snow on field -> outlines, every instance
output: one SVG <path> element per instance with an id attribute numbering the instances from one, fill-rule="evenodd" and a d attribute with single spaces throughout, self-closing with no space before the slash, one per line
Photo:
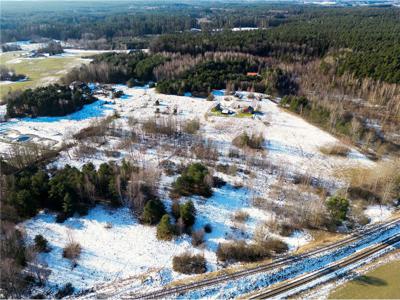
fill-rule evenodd
<path id="1" fill-rule="evenodd" d="M 52 251 L 41 255 L 41 261 L 52 271 L 47 284 L 53 288 L 71 281 L 76 288 L 83 289 L 108 281 L 135 276 L 164 276 L 163 284 L 183 276 L 172 271 L 172 257 L 185 252 L 200 253 L 206 256 L 209 271 L 218 269 L 215 252 L 219 243 L 235 237 L 250 240 L 256 226 L 268 217 L 264 212 L 251 207 L 246 189 L 237 189 L 228 185 L 221 188 L 215 189 L 213 196 L 208 199 L 193 197 L 197 211 L 197 216 L 194 230 L 202 229 L 205 224 L 211 224 L 213 231 L 205 236 L 206 244 L 204 249 L 195 248 L 191 245 L 189 236 L 185 235 L 170 242 L 160 241 L 156 239 L 156 228 L 140 224 L 127 208 L 121 208 L 112 210 L 99 205 L 89 211 L 87 216 L 70 218 L 62 224 L 56 222 L 53 214 L 43 212 L 22 224 L 31 242 L 36 234 L 42 234 L 49 241 Z M 70 261 L 62 257 L 62 250 L 68 240 L 69 235 L 81 244 L 83 251 L 76 268 L 72 269 Z M 250 219 L 242 225 L 249 227 L 242 234 L 248 233 L 248 236 L 240 236 L 231 220 L 232 213 L 239 209 L 250 212 Z M 301 233 L 293 239 L 302 238 Z M 109 223 L 112 228 L 106 228 Z"/>
<path id="2" fill-rule="evenodd" d="M 335 137 L 308 123 L 299 117 L 284 111 L 271 101 L 263 100 L 261 104 L 262 115 L 258 115 L 255 119 L 251 118 L 221 117 L 212 116 L 206 121 L 204 116 L 215 103 L 206 101 L 201 98 L 157 94 L 154 89 L 140 88 L 128 88 L 122 85 L 115 86 L 127 94 L 120 99 L 113 100 L 115 104 L 105 104 L 106 98 L 87 106 L 80 111 L 64 117 L 47 118 L 49 117 L 15 119 L 0 124 L 0 152 L 4 152 L 8 144 L 1 143 L 1 139 L 6 139 L 6 130 L 16 130 L 23 134 L 30 134 L 52 140 L 58 143 L 83 128 L 88 126 L 91 118 L 104 116 L 116 111 L 123 117 L 132 116 L 141 119 L 153 116 L 155 111 L 154 102 L 158 99 L 160 103 L 160 111 L 171 111 L 174 107 L 178 108 L 180 119 L 199 118 L 204 124 L 202 131 L 205 137 L 217 142 L 221 150 L 226 150 L 230 147 L 232 139 L 238 134 L 243 131 L 263 133 L 266 140 L 265 146 L 268 151 L 268 157 L 273 161 L 277 161 L 283 164 L 288 164 L 288 168 L 305 170 L 317 174 L 328 174 L 340 166 L 356 165 L 363 164 L 368 165 L 372 164 L 365 156 L 353 149 L 347 158 L 327 156 L 319 152 L 319 147 L 330 144 L 339 142 Z M 213 91 L 218 101 L 222 99 L 223 91 Z M 244 97 L 243 104 L 252 102 Z"/>
<path id="3" fill-rule="evenodd" d="M 33 239 L 35 235 L 41 234 L 47 238 L 52 249 L 49 253 L 41 254 L 41 258 L 47 267 L 52 271 L 48 280 L 48 286 L 55 287 L 71 281 L 77 289 L 84 289 L 99 283 L 106 282 L 134 275 L 144 274 L 154 271 L 159 271 L 165 268 L 171 273 L 172 256 L 190 250 L 196 252 L 202 251 L 193 249 L 187 236 L 172 242 L 159 241 L 156 237 L 156 228 L 139 224 L 126 207 L 112 210 L 99 206 L 89 211 L 87 216 L 70 218 L 61 224 L 55 222 L 55 215 L 42 213 L 23 224 L 29 237 Z M 68 235 L 81 244 L 83 250 L 78 262 L 78 266 L 72 269 L 70 261 L 62 257 L 63 248 L 68 241 Z M 112 228 L 105 228 L 111 223 Z"/>
<path id="4" fill-rule="evenodd" d="M 335 250 L 326 252 L 318 256 L 303 259 L 297 263 L 292 264 L 284 268 L 274 270 L 242 278 L 236 279 L 207 288 L 201 290 L 197 290 L 180 295 L 176 298 L 183 299 L 199 299 L 203 298 L 212 299 L 228 299 L 240 297 L 279 282 L 313 272 L 336 262 L 351 255 L 360 250 L 381 242 L 388 238 L 400 233 L 400 225 L 397 224 L 385 230 L 374 233 L 367 236 L 363 239 L 352 244 Z M 400 243 L 397 243 L 396 245 L 389 247 L 374 255 L 373 257 L 381 255 L 400 247 Z M 371 260 L 371 256 L 357 263 L 358 266 Z M 321 281 L 329 279 L 329 275 L 321 279 Z"/>
<path id="5" fill-rule="evenodd" d="M 221 267 L 217 263 L 215 252 L 219 243 L 230 239 L 243 239 L 250 242 L 258 226 L 276 217 L 274 213 L 254 207 L 251 199 L 256 196 L 246 188 L 237 188 L 233 186 L 235 178 L 217 174 L 229 183 L 222 187 L 214 189 L 214 195 L 206 200 L 200 197 L 191 197 L 198 212 L 194 229 L 199 230 L 209 223 L 213 230 L 205 236 L 205 249 L 197 249 L 192 246 L 188 235 L 169 242 L 161 242 L 156 239 L 155 228 L 140 225 L 127 209 L 109 210 L 97 205 L 87 216 L 70 218 L 63 224 L 55 223 L 53 215 L 44 213 L 24 223 L 30 240 L 37 234 L 43 234 L 49 241 L 54 250 L 41 256 L 52 272 L 48 281 L 51 287 L 71 281 L 76 288 L 83 289 L 116 279 L 142 276 L 151 278 L 145 281 L 147 287 L 154 287 L 181 277 L 172 271 L 172 257 L 185 251 L 204 253 L 208 263 L 208 270 L 215 270 Z M 114 87 L 121 90 L 126 94 L 119 99 L 111 99 L 101 96 L 99 101 L 86 106 L 80 111 L 64 117 L 48 117 L 13 119 L 0 124 L 0 152 L 5 151 L 10 142 L 26 137 L 44 141 L 52 141 L 56 147 L 64 141 L 70 140 L 73 134 L 90 125 L 91 121 L 117 112 L 120 117 L 116 122 L 122 128 L 128 128 L 128 118 L 133 117 L 141 121 L 154 116 L 156 108 L 162 113 L 170 113 L 176 108 L 178 121 L 197 118 L 201 121 L 200 132 L 203 138 L 210 139 L 224 155 L 221 159 L 228 159 L 226 155 L 232 144 L 232 139 L 243 131 L 262 133 L 266 139 L 265 146 L 268 154 L 263 158 L 283 167 L 287 170 L 310 172 L 313 176 L 326 178 L 338 167 L 363 164 L 367 166 L 371 164 L 368 159 L 354 149 L 347 158 L 327 156 L 319 152 L 319 147 L 331 143 L 340 143 L 333 136 L 311 125 L 300 118 L 279 108 L 275 103 L 265 99 L 259 102 L 261 113 L 252 117 L 235 117 L 215 116 L 208 113 L 215 103 L 202 98 L 157 94 L 155 90 L 144 87 L 128 88 L 122 84 Z M 117 137 L 110 137 L 105 145 L 96 147 L 97 154 L 88 158 L 76 158 L 67 151 L 63 151 L 54 165 L 60 167 L 69 164 L 79 167 L 84 163 L 90 161 L 97 165 L 111 159 L 100 152 L 104 150 L 114 150 L 119 141 Z M 70 263 L 62 257 L 62 248 L 65 244 L 68 231 L 82 244 L 83 253 L 75 269 L 71 269 Z M 307 232 L 297 231 L 290 237 L 275 236 L 287 242 L 291 251 L 310 241 L 311 237 Z M 270 184 L 275 180 L 273 176 L 261 170 L 255 179 L 258 192 L 268 190 Z M 233 214 L 239 210 L 249 214 L 249 219 L 239 223 L 232 218 Z M 155 149 L 151 149 L 142 156 L 147 160 L 155 161 L 161 158 Z M 120 160 L 129 154 L 126 150 L 119 149 L 120 155 L 112 160 Z M 214 91 L 218 102 L 223 99 L 223 91 Z M 161 197 L 168 208 L 171 200 L 163 193 Z M 162 181 L 163 188 L 173 178 L 163 176 Z M 243 105 L 252 103 L 244 92 Z M 105 224 L 112 223 L 112 228 L 106 229 Z M 246 176 L 242 175 L 237 179 L 243 181 Z M 136 287 L 141 289 L 140 281 Z M 160 103 L 156 107 L 156 99 Z"/>
<path id="6" fill-rule="evenodd" d="M 218 124 L 221 117 L 214 117 L 215 125 L 213 129 L 207 130 L 208 136 L 216 140 L 230 142 L 237 134 L 244 130 L 248 132 L 262 133 L 266 139 L 265 146 L 268 152 L 267 156 L 274 162 L 279 162 L 286 165 L 289 169 L 298 170 L 300 169 L 315 175 L 315 177 L 328 175 L 338 167 L 343 166 L 357 166 L 361 164 L 367 166 L 371 166 L 372 162 L 357 150 L 353 149 L 346 158 L 323 155 L 318 148 L 331 144 L 340 143 L 337 139 L 328 133 L 310 124 L 301 118 L 291 113 L 284 111 L 271 101 L 265 100 L 260 103 L 262 115 L 257 115 L 254 119 L 248 118 L 229 118 L 224 123 L 225 126 Z M 214 92 L 218 101 L 223 98 L 220 93 Z M 252 103 L 244 97 L 244 103 Z"/>
<path id="7" fill-rule="evenodd" d="M 14 118 L 6 122 L 0 123 L 0 153 L 6 153 L 10 146 L 10 142 L 16 141 L 19 135 L 30 135 L 48 142 L 54 146 L 59 146 L 69 137 L 83 128 L 89 126 L 91 119 L 105 116 L 110 114 L 113 112 L 113 108 L 109 105 L 107 105 L 105 100 L 100 100 L 85 106 L 81 110 L 66 116 L 60 117 L 48 117 L 26 118 Z M 5 105 L 0 108 L 0 117 L 6 113 Z M 15 138 L 15 132 L 20 134 Z M 11 132 L 13 135 L 9 136 Z"/>
<path id="8" fill-rule="evenodd" d="M 387 206 L 379 205 L 371 205 L 367 207 L 367 208 L 364 212 L 365 215 L 369 218 L 371 223 L 383 222 L 388 220 L 393 212 L 393 209 Z"/>

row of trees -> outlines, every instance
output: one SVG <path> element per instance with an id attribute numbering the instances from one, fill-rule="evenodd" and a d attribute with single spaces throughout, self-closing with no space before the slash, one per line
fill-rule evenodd
<path id="1" fill-rule="evenodd" d="M 133 52 L 129 53 L 106 53 L 94 56 L 92 62 L 88 65 L 83 65 L 79 68 L 76 68 L 69 72 L 62 80 L 64 83 L 68 84 L 74 81 L 92 82 L 111 83 L 125 83 L 129 81 L 131 85 L 137 85 L 147 83 L 148 81 L 155 80 L 153 73 L 153 69 L 167 60 L 167 57 L 157 54 L 156 55 L 146 54 L 142 52 Z"/>
<path id="2" fill-rule="evenodd" d="M 296 93 L 298 89 L 297 83 L 290 73 L 279 68 L 271 68 L 269 59 L 233 52 L 219 53 L 207 53 L 196 56 L 162 53 L 164 54 L 147 54 L 139 52 L 125 54 L 121 53 L 108 53 L 94 56 L 91 64 L 82 66 L 69 72 L 63 79 L 64 84 L 75 81 L 113 83 L 127 83 L 129 87 L 157 80 L 157 90 L 162 93 L 182 95 L 186 92 L 190 92 L 194 95 L 205 96 L 209 94 L 212 89 L 221 89 L 229 85 L 231 89 L 254 90 L 260 92 L 265 92 L 284 95 Z M 252 73 L 258 73 L 257 77 Z"/>
<path id="3" fill-rule="evenodd" d="M 165 211 L 162 204 L 157 196 L 157 186 L 158 176 L 150 169 L 142 169 L 124 161 L 120 166 L 113 163 L 102 163 L 97 170 L 92 163 L 84 164 L 81 170 L 68 165 L 61 169 L 53 170 L 50 174 L 41 169 L 29 169 L 7 177 L 6 192 L 3 202 L 16 210 L 16 216 L 24 218 L 34 216 L 39 209 L 47 208 L 58 213 L 58 220 L 62 221 L 75 213 L 85 214 L 90 207 L 97 203 L 101 203 L 113 206 L 125 205 L 131 208 L 132 212 L 140 218 L 144 223 L 153 224 L 157 223 Z M 160 213 L 153 215 L 153 211 L 160 211 Z"/>
<path id="4" fill-rule="evenodd" d="M 387 141 L 383 136 L 378 134 L 375 129 L 368 126 L 367 125 L 364 120 L 356 116 L 353 112 L 347 111 L 339 111 L 335 110 L 336 106 L 326 106 L 321 104 L 324 102 L 318 102 L 310 101 L 306 96 L 285 96 L 280 103 L 280 106 L 288 109 L 299 114 L 311 122 L 328 130 L 329 131 L 342 136 L 351 138 L 356 143 L 366 149 L 374 145 L 376 147 L 385 144 L 395 148 L 390 151 L 397 151 L 396 146 Z"/>

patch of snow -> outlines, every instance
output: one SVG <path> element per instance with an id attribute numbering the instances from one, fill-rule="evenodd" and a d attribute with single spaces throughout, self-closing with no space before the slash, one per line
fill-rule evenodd
<path id="1" fill-rule="evenodd" d="M 371 223 L 375 223 L 387 221 L 393 213 L 393 209 L 388 207 L 389 206 L 377 205 L 371 205 L 367 207 L 367 208 L 364 212 L 365 215 L 369 218 Z"/>
<path id="2" fill-rule="evenodd" d="M 38 234 L 42 234 L 49 242 L 49 246 L 53 249 L 48 253 L 44 253 L 40 255 L 43 264 L 52 271 L 48 279 L 48 286 L 53 289 L 70 281 L 74 287 L 81 290 L 100 283 L 140 274 L 145 274 L 153 269 L 172 269 L 172 257 L 188 250 L 195 252 L 202 252 L 193 248 L 187 236 L 171 242 L 157 240 L 155 227 L 141 225 L 127 208 L 123 208 L 112 210 L 99 206 L 90 210 L 87 216 L 70 218 L 63 223 L 56 223 L 54 214 L 40 213 L 34 218 L 27 221 L 22 224 L 31 241 Z M 63 248 L 68 241 L 68 234 L 82 245 L 82 251 L 77 267 L 72 268 L 69 260 L 62 257 Z M 111 224 L 112 228 L 106 228 L 106 224 Z M 175 274 L 174 279 L 179 275 Z"/>

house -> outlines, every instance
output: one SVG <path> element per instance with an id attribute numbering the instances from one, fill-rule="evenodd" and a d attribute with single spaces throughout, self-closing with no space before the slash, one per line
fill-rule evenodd
<path id="1" fill-rule="evenodd" d="M 69 88 L 73 91 L 77 90 L 81 90 L 85 88 L 86 86 L 86 84 L 81 81 L 73 81 L 69 86 Z"/>
<path id="2" fill-rule="evenodd" d="M 247 74 L 245 75 L 253 77 L 259 76 L 258 72 L 247 72 Z"/>
<path id="3" fill-rule="evenodd" d="M 255 112 L 255 108 L 252 106 L 250 105 L 242 109 L 242 113 L 254 114 L 253 113 Z"/>

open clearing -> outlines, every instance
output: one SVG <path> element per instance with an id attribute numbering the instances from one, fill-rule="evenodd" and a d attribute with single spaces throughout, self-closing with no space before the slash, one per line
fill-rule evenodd
<path id="1" fill-rule="evenodd" d="M 0 103 L 10 90 L 19 90 L 54 83 L 71 69 L 85 63 L 90 62 L 90 59 L 82 58 L 86 56 L 96 54 L 96 51 L 91 52 L 87 51 L 69 51 L 67 50 L 65 54 L 48 57 L 28 58 L 27 56 L 29 52 L 25 51 L 17 51 L 0 53 L 0 64 L 13 69 L 20 74 L 26 75 L 29 79 L 27 81 L 15 82 L 6 82 L 0 83 Z"/>
<path id="2" fill-rule="evenodd" d="M 209 111 L 215 103 L 199 98 L 157 94 L 155 90 L 141 87 L 129 88 L 123 85 L 115 85 L 116 89 L 122 90 L 125 94 L 119 100 L 101 96 L 99 100 L 68 116 L 12 119 L 0 124 L 0 151 L 8 153 L 10 144 L 25 136 L 31 141 L 47 144 L 57 148 L 66 140 L 74 141 L 73 134 L 91 125 L 92 121 L 115 115 L 114 125 L 118 134 L 103 136 L 104 140 L 99 144 L 94 140 L 86 140 L 85 145 L 95 150 L 88 155 L 79 155 L 78 146 L 62 151 L 58 159 L 49 166 L 60 168 L 68 164 L 80 168 L 85 163 L 91 162 L 97 166 L 106 161 L 136 160 L 141 164 L 149 164 L 159 168 L 158 162 L 168 160 L 178 165 L 192 162 L 194 157 L 177 155 L 174 147 L 164 147 L 162 141 L 147 140 L 143 143 L 123 145 L 124 132 L 133 128 L 131 124 L 132 119 L 144 121 L 155 116 L 155 109 L 159 110 L 159 119 L 164 115 L 172 117 L 178 124 L 196 118 L 200 121 L 199 136 L 213 145 L 219 152 L 219 158 L 213 164 L 235 164 L 238 171 L 230 175 L 215 170 L 214 174 L 225 181 L 226 185 L 214 188 L 212 197 L 207 199 L 198 196 L 184 197 L 183 201 L 190 199 L 194 202 L 197 212 L 195 230 L 201 229 L 207 224 L 212 224 L 212 232 L 205 235 L 205 242 L 203 248 L 196 248 L 190 242 L 190 236 L 184 235 L 168 242 L 156 240 L 155 227 L 143 226 L 126 207 L 114 210 L 99 206 L 90 210 L 87 216 L 75 216 L 62 223 L 56 223 L 54 214 L 44 212 L 20 225 L 25 228 L 30 242 L 39 233 L 47 238 L 52 251 L 40 255 L 40 264 L 51 272 L 48 279 L 47 288 L 54 290 L 69 281 L 79 290 L 122 279 L 129 280 L 131 291 L 155 288 L 189 276 L 172 271 L 172 257 L 185 251 L 203 254 L 206 258 L 208 271 L 220 271 L 225 267 L 218 262 L 215 253 L 219 243 L 238 239 L 251 242 L 256 232 L 267 222 L 274 222 L 280 216 L 273 206 L 262 206 L 267 203 L 282 205 L 289 200 L 283 200 L 291 193 L 295 193 L 294 201 L 289 204 L 303 207 L 320 200 L 318 194 L 309 187 L 294 185 L 281 177 L 296 174 L 310 176 L 324 188 L 333 191 L 342 183 L 335 177 L 335 170 L 341 167 L 355 165 L 369 166 L 374 163 L 353 148 L 347 157 L 328 156 L 318 151 L 321 146 L 330 143 L 340 143 L 336 138 L 296 116 L 286 112 L 268 99 L 260 101 L 260 112 L 251 118 L 213 116 Z M 241 158 L 231 158 L 228 154 L 232 147 L 232 140 L 243 131 L 261 133 L 264 137 L 263 150 L 255 153 L 244 153 Z M 287 243 L 290 251 L 295 251 L 313 240 L 309 231 L 299 229 L 285 237 L 273 231 L 267 234 Z M 62 257 L 62 249 L 69 234 L 80 241 L 83 250 L 77 266 L 71 269 L 71 263 Z M 171 202 L 167 190 L 176 176 L 161 174 L 159 194 L 167 209 L 171 210 Z M 250 217 L 239 225 L 231 216 L 240 210 Z M 258 165 L 253 165 L 246 160 L 246 155 L 259 159 Z M 288 188 L 285 193 L 277 193 L 277 187 L 282 183 Z M 243 104 L 252 103 L 244 91 Z M 255 204 L 256 198 L 269 199 L 264 203 Z M 170 114 L 175 107 L 178 113 Z M 171 145 L 171 141 L 167 140 L 165 146 Z M 224 96 L 217 96 L 218 101 Z"/>
<path id="3" fill-rule="evenodd" d="M 329 296 L 330 299 L 400 299 L 400 287 L 399 283 L 400 277 L 400 260 L 396 260 L 388 263 L 364 274 L 357 277 L 334 290 Z"/>

